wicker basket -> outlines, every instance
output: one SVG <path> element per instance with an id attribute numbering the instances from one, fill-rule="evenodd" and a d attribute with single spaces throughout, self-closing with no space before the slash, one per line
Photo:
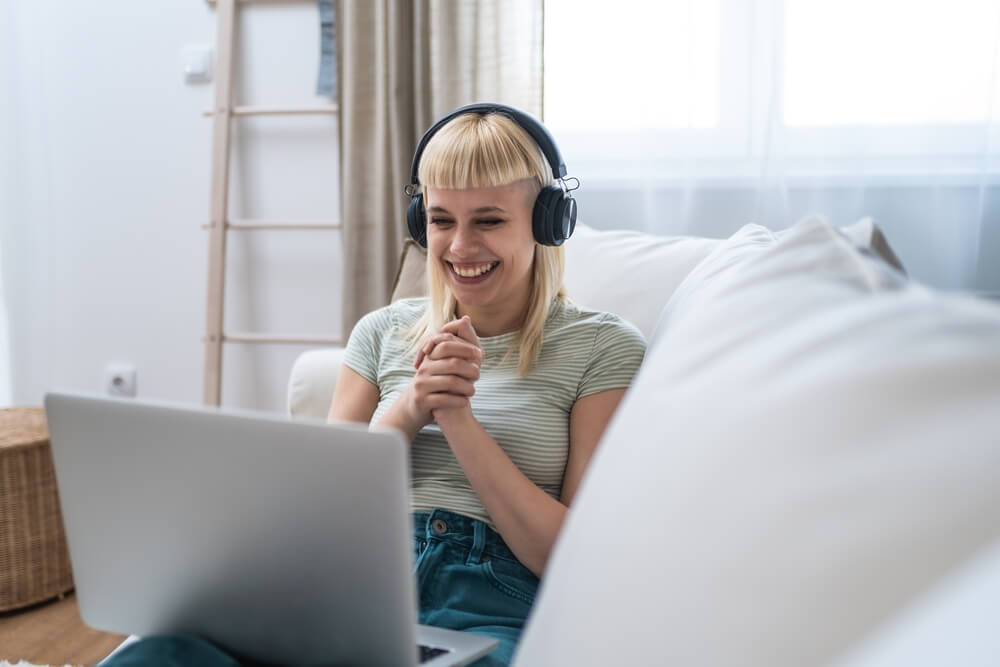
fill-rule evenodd
<path id="1" fill-rule="evenodd" d="M 74 587 L 60 508 L 44 410 L 40 408 L 11 408 L 0 410 L 0 612 L 23 607 L 61 595 Z"/>

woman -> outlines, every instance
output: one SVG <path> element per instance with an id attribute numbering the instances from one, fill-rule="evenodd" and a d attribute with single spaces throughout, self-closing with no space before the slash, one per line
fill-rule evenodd
<path id="1" fill-rule="evenodd" d="M 476 665 L 508 665 L 554 542 L 595 447 L 643 357 L 645 344 L 639 331 L 616 316 L 582 309 L 568 301 L 563 287 L 563 243 L 575 224 L 575 203 L 557 178 L 566 175 L 557 148 L 545 128 L 521 111 L 498 105 L 473 105 L 449 114 L 424 135 L 413 161 L 414 195 L 407 218 L 412 236 L 428 247 L 429 298 L 402 300 L 364 316 L 351 333 L 328 418 L 401 430 L 412 444 L 412 504 L 420 623 L 496 637 L 501 645 Z M 150 663 L 236 665 L 237 661 L 200 638 L 167 636 L 148 639 L 126 648 L 105 664 L 117 667 Z"/>
<path id="2" fill-rule="evenodd" d="M 410 210 L 410 233 L 420 242 L 425 228 L 430 297 L 402 300 L 365 316 L 351 333 L 328 419 L 400 429 L 411 442 L 414 545 L 421 623 L 493 636 L 502 644 L 480 664 L 508 664 L 562 522 L 597 444 L 644 354 L 641 333 L 616 316 L 582 309 L 568 301 L 562 284 L 565 251 L 560 245 L 542 245 L 558 237 L 566 215 L 556 215 L 554 235 L 537 219 L 566 191 L 552 184 L 562 170 L 554 144 L 540 147 L 522 124 L 544 143 L 551 139 L 538 122 L 512 108 L 477 104 L 452 113 L 428 132 L 415 156 L 413 172 L 422 188 Z"/>

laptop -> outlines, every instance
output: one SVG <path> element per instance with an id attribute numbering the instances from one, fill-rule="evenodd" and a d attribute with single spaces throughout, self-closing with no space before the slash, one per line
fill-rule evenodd
<path id="1" fill-rule="evenodd" d="M 467 633 L 418 625 L 409 498 L 409 449 L 402 435 L 394 431 L 370 432 L 363 425 L 332 425 L 244 411 L 50 392 L 45 403 L 58 488 L 81 616 L 93 628 L 126 635 L 189 634 L 199 636 L 243 659 L 282 664 L 423 665 L 430 667 L 467 664 L 494 650 L 497 640 Z"/>

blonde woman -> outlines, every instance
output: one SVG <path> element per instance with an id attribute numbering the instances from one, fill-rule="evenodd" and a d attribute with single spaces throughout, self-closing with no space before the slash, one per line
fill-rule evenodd
<path id="1" fill-rule="evenodd" d="M 572 234 L 576 204 L 562 182 L 566 169 L 547 130 L 527 114 L 501 105 L 473 105 L 451 113 L 426 132 L 414 157 L 408 226 L 413 237 L 428 247 L 429 298 L 402 300 L 365 316 L 350 335 L 328 419 L 391 427 L 402 431 L 410 441 L 415 564 L 420 623 L 496 637 L 501 645 L 475 665 L 509 665 L 557 534 L 599 440 L 643 356 L 645 344 L 638 330 L 614 315 L 581 309 L 565 298 L 562 242 Z M 227 667 L 250 664 L 203 639 L 185 634 L 146 638 L 118 652 L 104 664 L 115 667 L 200 664 Z"/>
<path id="2" fill-rule="evenodd" d="M 477 664 L 508 665 L 559 530 L 599 440 L 642 359 L 646 346 L 638 330 L 615 315 L 581 309 L 568 300 L 563 286 L 564 242 L 575 226 L 576 204 L 562 181 L 566 169 L 548 131 L 532 117 L 508 106 L 481 104 L 460 108 L 434 125 L 422 139 L 413 160 L 408 221 L 411 235 L 426 248 L 430 297 L 402 300 L 365 316 L 351 333 L 328 419 L 400 429 L 411 442 L 412 509 L 420 623 L 488 635 L 500 639 L 500 647 Z"/>

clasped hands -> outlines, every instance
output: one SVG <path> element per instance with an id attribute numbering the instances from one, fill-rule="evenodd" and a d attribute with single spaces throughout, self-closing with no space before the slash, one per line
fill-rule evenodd
<path id="1" fill-rule="evenodd" d="M 420 427 L 442 418 L 466 412 L 471 413 L 469 399 L 475 392 L 474 383 L 480 378 L 480 368 L 485 356 L 469 316 L 448 323 L 437 333 L 426 340 L 419 350 L 414 365 L 416 373 L 407 391 L 407 400 L 411 413 L 421 422 Z"/>

